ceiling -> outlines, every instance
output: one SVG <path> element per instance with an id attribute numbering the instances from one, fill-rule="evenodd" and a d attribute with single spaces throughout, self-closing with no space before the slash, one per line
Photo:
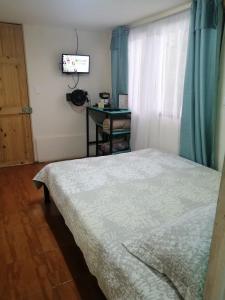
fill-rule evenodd
<path id="1" fill-rule="evenodd" d="M 105 30 L 110 29 L 116 26 L 127 24 L 142 18 L 174 7 L 187 2 L 187 0 L 0 0 L 0 21 L 7 22 L 11 22 L 27 24 L 35 24 L 69 26 L 80 28 L 99 30 Z"/>

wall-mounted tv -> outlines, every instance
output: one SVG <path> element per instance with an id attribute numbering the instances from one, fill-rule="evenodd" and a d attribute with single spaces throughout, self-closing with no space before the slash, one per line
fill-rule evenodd
<path id="1" fill-rule="evenodd" d="M 62 72 L 65 73 L 69 74 L 80 73 L 85 74 L 89 73 L 90 65 L 90 56 L 88 55 L 80 55 L 66 54 L 62 54 Z"/>

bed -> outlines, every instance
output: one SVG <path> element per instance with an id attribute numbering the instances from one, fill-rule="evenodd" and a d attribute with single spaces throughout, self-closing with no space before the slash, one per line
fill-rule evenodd
<path id="1" fill-rule="evenodd" d="M 166 228 L 189 213 L 211 205 L 215 208 L 217 202 L 221 173 L 174 155 L 151 149 L 147 149 L 124 154 L 59 162 L 47 165 L 35 176 L 34 181 L 37 187 L 46 186 L 49 192 L 83 254 L 90 271 L 97 279 L 99 285 L 107 299 L 118 300 L 131 299 L 152 299 L 156 300 L 171 299 L 180 299 L 181 295 L 167 276 L 148 265 L 129 251 L 126 243 L 144 236 L 148 236 L 159 228 Z"/>

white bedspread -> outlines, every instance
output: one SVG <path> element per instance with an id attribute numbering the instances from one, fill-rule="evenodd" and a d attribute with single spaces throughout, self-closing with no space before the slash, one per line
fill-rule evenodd
<path id="1" fill-rule="evenodd" d="M 67 161 L 49 164 L 40 171 L 34 178 L 36 184 L 45 183 L 59 210 L 63 216 L 67 225 L 72 233 L 77 244 L 82 251 L 91 273 L 95 275 L 101 288 L 108 299 L 116 300 L 149 299 L 156 300 L 179 299 L 177 292 L 166 280 L 166 278 L 156 273 L 126 251 L 121 243 L 144 232 L 148 232 L 158 226 L 169 223 L 188 211 L 201 206 L 217 201 L 220 177 L 220 173 L 173 155 L 169 155 L 152 149 L 147 149 L 126 154 Z"/>

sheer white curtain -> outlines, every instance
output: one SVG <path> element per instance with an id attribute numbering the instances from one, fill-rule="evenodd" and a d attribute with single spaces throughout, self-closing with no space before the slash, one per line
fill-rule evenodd
<path id="1" fill-rule="evenodd" d="M 128 45 L 129 58 L 129 69 L 128 73 L 129 81 L 129 107 L 132 111 L 132 127 L 131 144 L 133 150 L 141 149 L 151 147 L 172 152 L 177 153 L 179 149 L 179 133 L 182 103 L 184 79 L 188 39 L 190 12 L 187 11 L 147 25 L 130 30 Z"/>

